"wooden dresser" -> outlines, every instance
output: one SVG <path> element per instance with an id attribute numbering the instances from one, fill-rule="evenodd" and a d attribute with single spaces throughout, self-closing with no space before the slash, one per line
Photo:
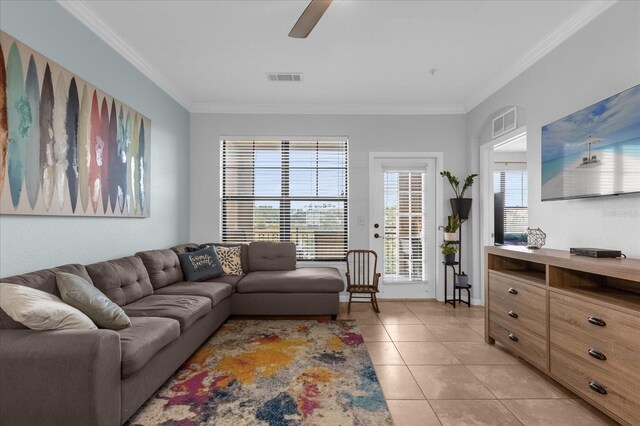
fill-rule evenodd
<path id="1" fill-rule="evenodd" d="M 485 340 L 492 345 L 496 340 L 509 347 L 526 360 L 620 423 L 628 425 L 640 425 L 640 259 L 600 259 L 571 255 L 566 251 L 548 249 L 530 250 L 523 247 L 489 247 L 485 248 L 485 319 Z"/>

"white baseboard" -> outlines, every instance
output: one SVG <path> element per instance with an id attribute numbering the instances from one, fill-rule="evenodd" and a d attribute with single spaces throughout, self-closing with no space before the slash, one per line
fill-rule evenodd
<path id="1" fill-rule="evenodd" d="M 424 299 L 416 299 L 396 298 L 398 299 L 390 298 L 384 298 L 378 297 L 378 302 L 391 301 L 404 301 L 408 300 L 421 301 L 436 301 L 436 298 Z M 348 293 L 341 293 L 339 297 L 340 302 L 348 302 L 349 297 Z M 471 304 L 475 306 L 482 306 L 482 299 L 475 299 L 471 298 Z"/>

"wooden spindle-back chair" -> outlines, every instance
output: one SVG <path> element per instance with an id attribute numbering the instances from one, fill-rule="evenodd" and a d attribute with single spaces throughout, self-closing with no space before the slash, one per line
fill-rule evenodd
<path id="1" fill-rule="evenodd" d="M 378 257 L 376 252 L 371 250 L 349 250 L 345 258 L 347 269 L 346 275 L 347 283 L 347 292 L 349 292 L 348 312 L 350 312 L 350 307 L 353 299 L 370 299 L 367 301 L 358 301 L 354 300 L 353 303 L 371 303 L 375 312 L 380 313 L 376 295 L 379 291 L 378 286 L 381 273 L 377 273 L 377 263 Z"/>

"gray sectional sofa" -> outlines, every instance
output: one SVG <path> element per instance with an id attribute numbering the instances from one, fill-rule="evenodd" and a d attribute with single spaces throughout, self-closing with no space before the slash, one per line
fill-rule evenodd
<path id="1" fill-rule="evenodd" d="M 14 321 L 0 309 L 0 425 L 95 425 L 116 426 L 124 423 L 230 315 L 330 315 L 334 320 L 338 312 L 338 297 L 344 286 L 341 276 L 335 268 L 296 268 L 295 245 L 288 243 L 259 243 L 241 244 L 242 276 L 222 276 L 208 281 L 186 282 L 177 254 L 199 245 L 187 244 L 167 249 L 140 252 L 133 256 L 87 265 L 72 264 L 0 279 L 0 282 L 24 285 L 57 295 L 56 272 L 68 272 L 82 277 L 99 289 L 130 316 L 132 326 L 122 330 L 69 330 L 33 331 Z"/>

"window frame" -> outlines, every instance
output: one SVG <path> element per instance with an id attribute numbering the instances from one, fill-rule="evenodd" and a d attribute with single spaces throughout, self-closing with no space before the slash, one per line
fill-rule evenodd
<path id="1" fill-rule="evenodd" d="M 292 217 L 291 204 L 295 202 L 343 202 L 343 211 L 342 215 L 344 235 L 344 255 L 349 249 L 349 141 L 348 137 L 237 137 L 225 136 L 220 138 L 220 241 L 225 242 L 227 237 L 225 203 L 227 201 L 273 201 L 279 203 L 280 217 L 279 222 L 279 242 L 289 242 L 291 238 Z M 290 152 L 289 142 L 339 142 L 344 143 L 344 150 L 345 156 L 344 167 L 334 167 L 338 170 L 344 170 L 344 195 L 339 197 L 323 196 L 290 196 L 289 178 L 292 170 L 299 169 L 295 167 L 291 168 L 288 160 L 291 155 L 282 155 L 282 159 L 288 159 L 280 163 L 281 174 L 280 186 L 281 192 L 280 196 L 229 196 L 225 194 L 225 145 L 226 141 L 231 142 L 253 141 L 255 147 L 255 142 L 281 142 L 280 152 Z M 303 262 L 329 262 L 344 261 L 344 257 L 299 257 L 301 252 L 296 250 L 297 260 Z M 318 171 L 322 169 L 317 162 L 315 167 L 308 167 L 316 171 L 316 190 L 319 184 Z M 320 147 L 316 145 L 316 152 L 321 152 Z"/>

